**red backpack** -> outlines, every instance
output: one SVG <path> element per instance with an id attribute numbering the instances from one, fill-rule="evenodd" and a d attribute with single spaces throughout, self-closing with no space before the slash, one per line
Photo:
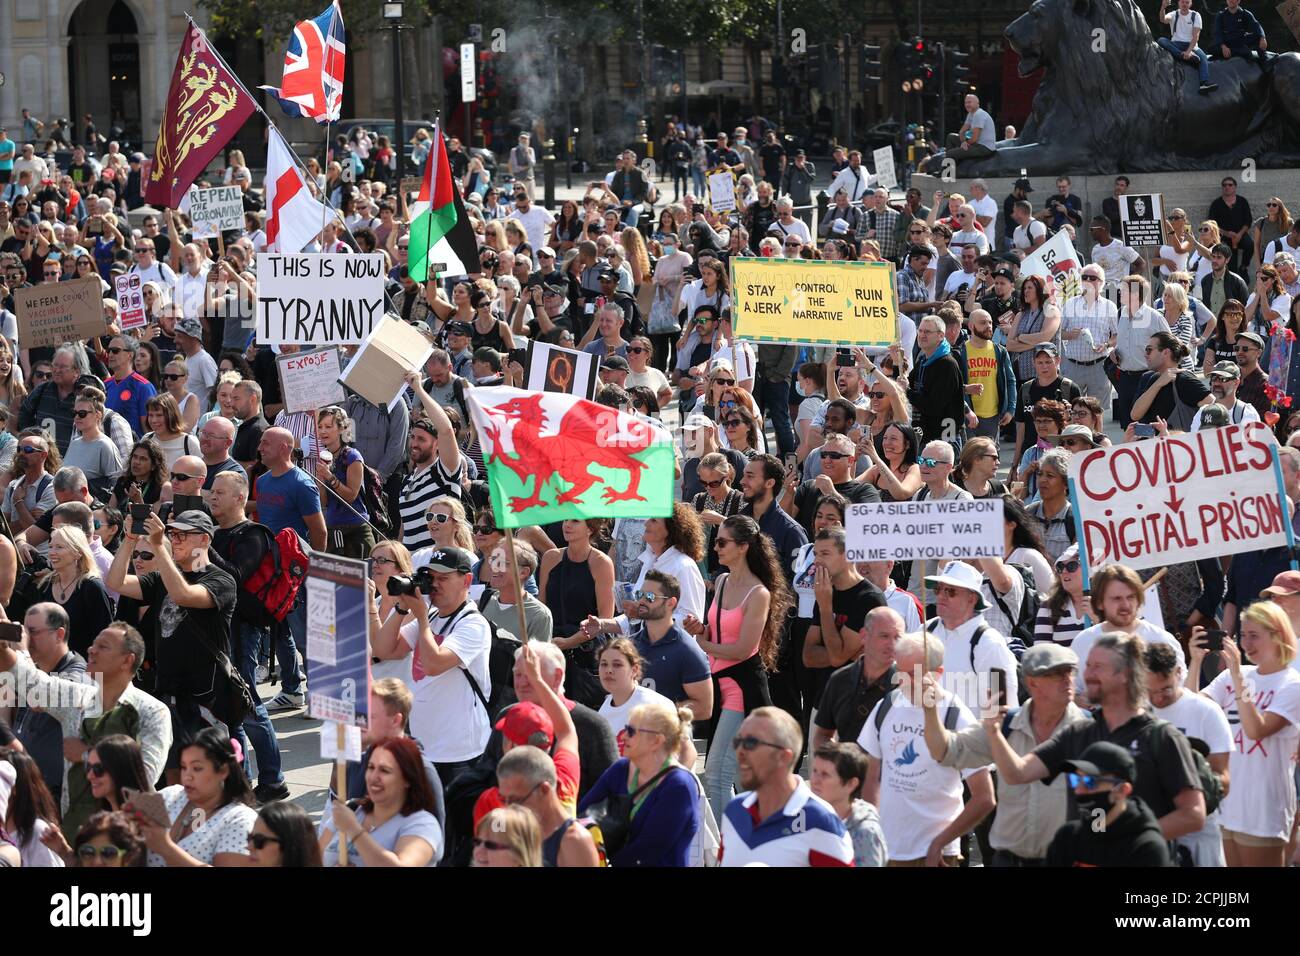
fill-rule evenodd
<path id="1" fill-rule="evenodd" d="M 285 528 L 274 536 L 266 526 L 254 522 L 242 533 L 255 533 L 264 536 L 267 550 L 255 571 L 240 583 L 242 588 L 255 598 L 255 602 L 243 602 L 253 616 L 262 618 L 249 622 L 257 626 L 268 626 L 283 621 L 294 607 L 300 586 L 304 580 L 309 566 L 309 559 L 299 535 L 291 528 Z M 256 610 L 247 607 L 255 603 Z"/>

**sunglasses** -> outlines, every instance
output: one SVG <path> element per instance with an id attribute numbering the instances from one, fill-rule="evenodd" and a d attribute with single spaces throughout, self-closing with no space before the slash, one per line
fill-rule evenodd
<path id="1" fill-rule="evenodd" d="M 104 860 L 116 860 L 126 855 L 127 851 L 119 847 L 112 845 L 97 847 L 89 845 L 83 845 L 77 848 L 77 856 L 84 861 L 89 861 L 99 857 Z"/>
<path id="2" fill-rule="evenodd" d="M 1079 571 L 1081 563 L 1077 560 L 1069 560 L 1071 561 L 1059 562 L 1055 565 L 1057 572 L 1068 573 L 1075 573 Z"/>
<path id="3" fill-rule="evenodd" d="M 831 451 L 822 451 L 821 456 L 822 460 L 839 460 L 852 457 L 849 454 L 841 452 Z"/>
<path id="4" fill-rule="evenodd" d="M 199 476 L 173 472 L 172 471 L 171 478 L 173 482 L 182 481 L 197 480 Z"/>
<path id="5" fill-rule="evenodd" d="M 715 547 L 720 547 L 725 544 L 726 545 L 735 544 L 735 540 L 718 535 L 715 539 Z"/>
<path id="6" fill-rule="evenodd" d="M 951 598 L 972 593 L 968 590 L 949 585 L 940 585 L 935 588 L 935 593 L 938 595 Z"/>
<path id="7" fill-rule="evenodd" d="M 721 487 L 725 483 L 726 479 L 718 479 L 711 481 L 702 481 L 703 486 L 710 489 L 716 489 Z"/>
<path id="8" fill-rule="evenodd" d="M 99 762 L 94 763 L 86 763 L 86 769 L 87 773 L 97 777 L 105 775 L 106 771 L 104 764 Z"/>
<path id="9" fill-rule="evenodd" d="M 269 843 L 273 843 L 282 845 L 282 841 L 275 837 L 262 834 L 250 833 L 247 838 L 247 845 L 251 848 L 260 851 Z"/>
<path id="10" fill-rule="evenodd" d="M 501 843 L 484 839 L 473 838 L 473 847 L 475 850 L 482 848 L 492 851 L 508 851 L 513 849 L 507 844 Z"/>
<path id="11" fill-rule="evenodd" d="M 715 385 L 727 387 L 735 385 L 735 379 L 730 379 L 718 378 L 713 381 Z"/>
<path id="12" fill-rule="evenodd" d="M 638 728 L 628 724 L 624 729 L 627 739 L 634 739 L 638 733 L 647 734 L 661 734 L 662 732 L 646 728 Z"/>
<path id="13" fill-rule="evenodd" d="M 653 604 L 657 602 L 661 596 L 655 593 L 642 590 L 635 592 L 635 600 L 644 601 L 649 604 Z"/>
<path id="14" fill-rule="evenodd" d="M 1277 203 L 1270 202 L 1265 204 L 1267 208 L 1279 208 L 1279 204 Z"/>
<path id="15" fill-rule="evenodd" d="M 169 381 L 178 381 L 187 377 L 186 375 L 174 373 L 165 373 L 162 377 Z"/>
<path id="16" fill-rule="evenodd" d="M 649 351 L 643 347 L 638 347 L 634 346 L 627 349 L 629 354 L 640 354 Z"/>
<path id="17" fill-rule="evenodd" d="M 731 743 L 734 750 L 738 750 L 743 749 L 747 752 L 753 752 L 760 746 L 765 746 L 780 750 L 786 749 L 783 745 L 769 742 L 753 736 L 742 736 L 738 735 L 732 739 Z"/>
<path id="18" fill-rule="evenodd" d="M 1207 233 L 1213 231 L 1208 227 L 1199 227 L 1198 231 L 1202 233 Z"/>
<path id="19" fill-rule="evenodd" d="M 1101 278 L 1090 274 L 1086 274 L 1081 277 L 1082 281 L 1089 282 L 1099 282 L 1103 281 Z"/>
<path id="20" fill-rule="evenodd" d="M 154 552 L 145 550 L 135 552 L 134 557 L 138 560 L 153 561 L 156 556 Z"/>
<path id="21" fill-rule="evenodd" d="M 434 513 L 430 512 L 425 514 L 426 522 L 435 522 L 439 524 L 446 524 L 450 519 L 450 515 L 439 513 Z"/>
<path id="22" fill-rule="evenodd" d="M 484 535 L 495 534 L 500 530 L 496 527 L 491 525 L 475 525 L 473 529 L 475 534 Z"/>
<path id="23" fill-rule="evenodd" d="M 725 428 L 742 427 L 747 423 L 740 419 L 730 419 L 723 423 Z"/>
<path id="24" fill-rule="evenodd" d="M 20 445 L 19 449 L 22 453 L 29 454 L 45 453 L 46 449 L 27 445 Z"/>
<path id="25" fill-rule="evenodd" d="M 923 467 L 933 468 L 943 464 L 952 464 L 949 462 L 933 458 L 923 457 L 918 457 L 917 462 Z"/>
<path id="26" fill-rule="evenodd" d="M 1248 345 L 1244 346 L 1234 346 L 1234 353 L 1240 353 L 1254 351 L 1258 351 L 1259 347 Z"/>
<path id="27" fill-rule="evenodd" d="M 87 410 L 84 409 L 80 410 L 74 410 L 74 417 L 78 419 L 82 419 L 88 416 L 93 413 L 92 410 Z"/>
<path id="28" fill-rule="evenodd" d="M 204 532 L 167 528 L 165 534 L 170 539 L 181 539 L 194 534 L 201 534 Z"/>
<path id="29" fill-rule="evenodd" d="M 886 392 L 880 391 L 873 391 L 869 393 L 869 398 L 877 400 L 884 400 L 887 396 Z"/>
<path id="30" fill-rule="evenodd" d="M 1121 782 L 1115 778 L 1109 776 L 1086 774 L 1081 774 L 1070 772 L 1068 775 L 1069 784 L 1071 789 L 1076 789 L 1081 785 L 1090 790 L 1095 788 L 1101 783 L 1106 782 L 1117 784 Z"/>

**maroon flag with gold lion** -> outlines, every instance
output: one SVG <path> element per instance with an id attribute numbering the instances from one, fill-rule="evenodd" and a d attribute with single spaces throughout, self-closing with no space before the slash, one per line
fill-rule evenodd
<path id="1" fill-rule="evenodd" d="M 207 37 L 191 19 L 175 66 L 158 135 L 155 154 L 144 192 L 145 201 L 156 206 L 177 207 L 186 191 L 257 108 L 253 99 L 210 47 Z"/>

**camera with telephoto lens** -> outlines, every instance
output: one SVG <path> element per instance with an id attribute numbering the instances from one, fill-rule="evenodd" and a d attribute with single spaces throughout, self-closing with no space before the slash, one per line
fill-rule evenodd
<path id="1" fill-rule="evenodd" d="M 409 576 L 397 575 L 391 575 L 387 582 L 387 591 L 389 596 L 414 595 L 418 592 L 426 596 L 431 593 L 433 586 L 433 578 L 432 573 L 428 567 L 422 567 Z"/>

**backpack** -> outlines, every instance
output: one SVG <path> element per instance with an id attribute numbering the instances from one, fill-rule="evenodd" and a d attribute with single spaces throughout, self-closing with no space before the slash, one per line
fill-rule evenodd
<path id="1" fill-rule="evenodd" d="M 994 587 L 989 589 L 995 602 L 1008 620 L 1012 622 L 1011 633 L 1007 635 L 1008 643 L 1018 662 L 1026 648 L 1034 643 L 1034 630 L 1041 603 L 1033 572 L 1027 565 L 1008 563 L 1007 566 L 1019 572 L 1024 583 L 1024 594 L 1018 614 L 1013 614 Z M 1073 521 L 1068 527 L 1073 528 Z"/>
<path id="2" fill-rule="evenodd" d="M 1019 704 L 1023 704 L 1029 697 L 1025 682 L 1020 657 L 1025 648 L 1021 646 L 1019 654 L 1012 650 L 1016 660 L 1017 698 Z M 984 634 L 990 628 L 982 621 L 976 628 L 971 637 L 969 650 L 971 671 L 975 673 L 974 651 Z M 927 631 L 934 632 L 940 623 L 939 618 L 935 617 L 924 625 Z M 1007 646 L 1011 647 L 1010 639 Z"/>
<path id="3" fill-rule="evenodd" d="M 492 696 L 486 698 L 476 680 L 468 670 L 462 668 L 472 688 L 489 715 L 497 713 L 504 707 L 517 701 L 513 688 L 513 671 L 516 653 L 522 646 L 522 641 L 500 633 L 496 624 L 483 613 L 487 603 L 496 593 L 493 589 L 485 587 L 477 602 L 478 609 L 489 625 L 491 636 L 488 665 Z"/>
<path id="4" fill-rule="evenodd" d="M 892 705 L 893 694 L 887 694 L 875 710 L 874 723 L 878 736 L 882 730 L 885 718 Z M 943 725 L 946 730 L 952 731 L 956 729 L 956 724 L 960 714 L 960 709 L 953 703 L 948 706 L 943 717 Z"/>
<path id="5" fill-rule="evenodd" d="M 1222 780 L 1211 767 L 1208 760 L 1209 745 L 1198 738 L 1187 736 L 1202 789 L 1207 816 L 1217 809 L 1225 795 Z"/>
<path id="6" fill-rule="evenodd" d="M 287 528 L 274 535 L 265 525 L 250 521 L 250 526 L 240 534 L 254 533 L 264 536 L 266 552 L 258 566 L 251 575 L 239 582 L 240 588 L 252 595 L 255 601 L 246 603 L 250 625 L 261 627 L 269 627 L 284 621 L 295 605 L 300 587 L 305 578 L 310 561 L 301 539 L 293 529 Z"/>
<path id="7" fill-rule="evenodd" d="M 369 521 L 382 537 L 391 539 L 395 530 L 389 513 L 383 480 L 375 469 L 363 462 L 363 479 L 360 496 L 369 516 Z"/>

